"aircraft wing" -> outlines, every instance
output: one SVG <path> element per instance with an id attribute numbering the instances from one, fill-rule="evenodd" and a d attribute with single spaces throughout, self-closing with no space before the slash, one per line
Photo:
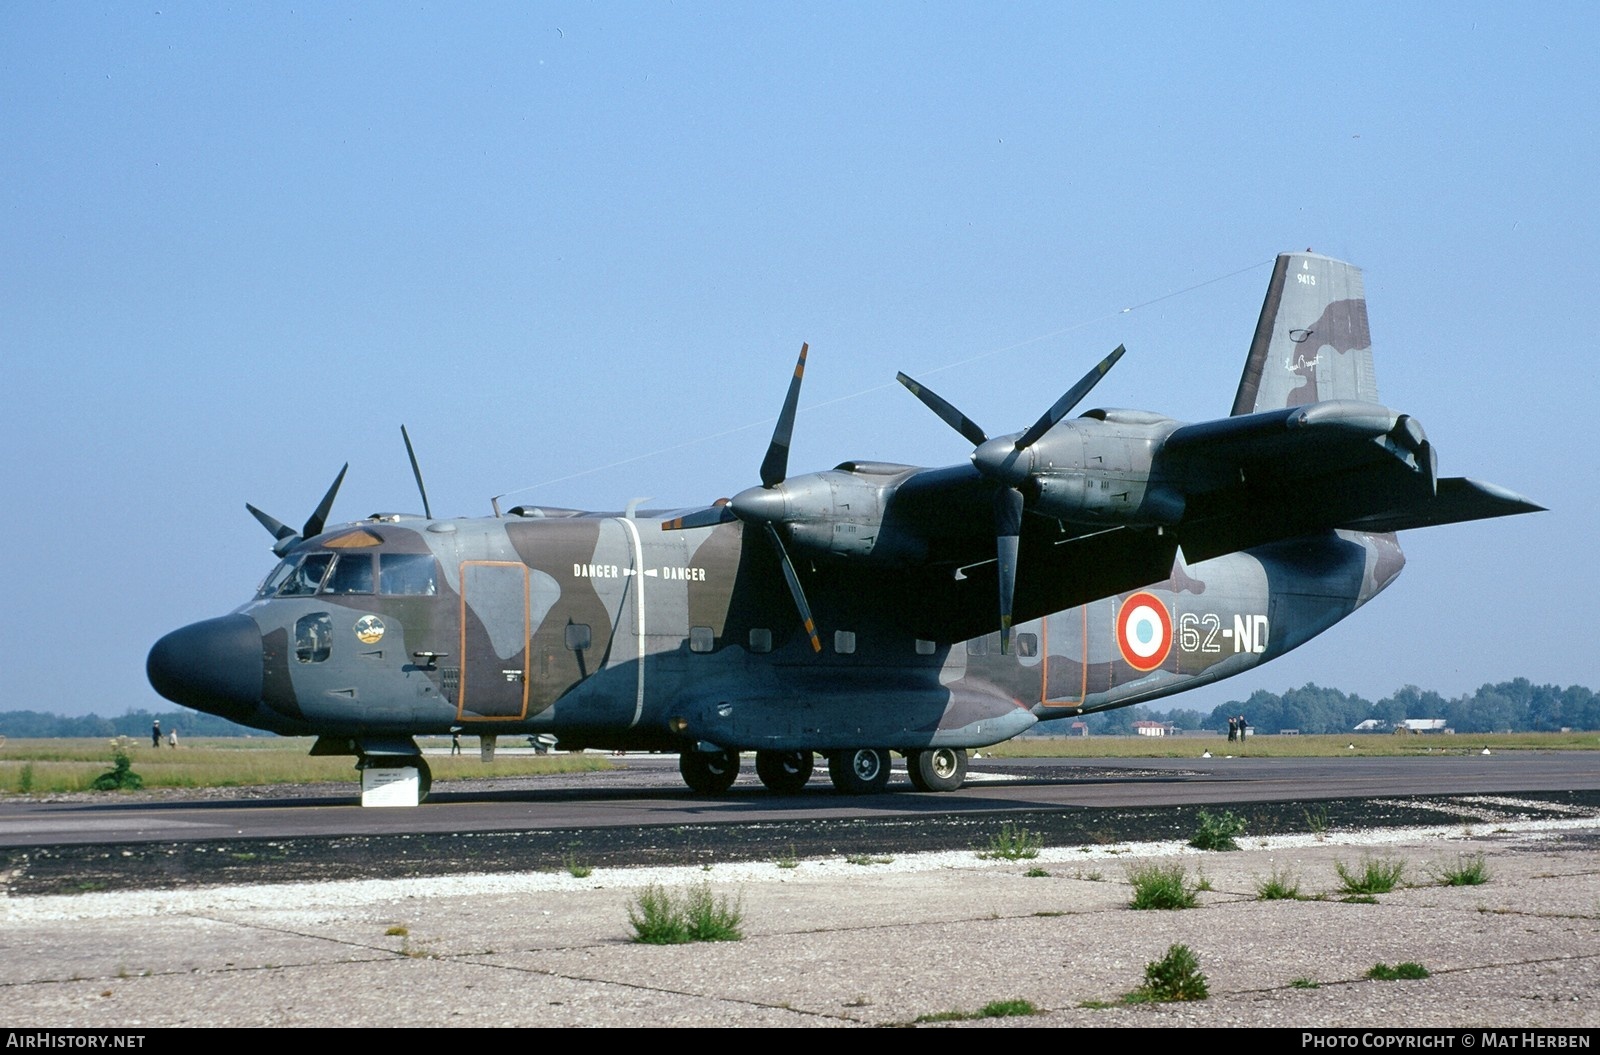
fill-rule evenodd
<path id="1" fill-rule="evenodd" d="M 1188 560 L 1199 560 L 1301 534 L 1332 528 L 1390 531 L 1534 511 L 1542 507 L 1499 487 L 1461 479 L 1437 479 L 1435 453 L 1416 420 L 1378 405 L 1348 400 L 1336 400 L 1183 426 L 1171 432 L 1161 447 L 1168 483 L 1184 494 L 1187 504 L 1182 521 L 1174 526 Z"/>
<path id="2" fill-rule="evenodd" d="M 1432 498 L 1408 507 L 1360 518 L 1340 526 L 1364 531 L 1389 532 L 1540 511 L 1545 509 L 1522 496 L 1493 484 L 1465 478 L 1446 478 L 1438 481 L 1436 494 Z"/>

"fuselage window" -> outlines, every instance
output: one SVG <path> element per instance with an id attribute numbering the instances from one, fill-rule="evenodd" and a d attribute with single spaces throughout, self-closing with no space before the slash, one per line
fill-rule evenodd
<path id="1" fill-rule="evenodd" d="M 985 638 L 974 638 L 967 641 L 967 654 L 970 656 L 984 656 L 988 654 L 987 641 Z"/>
<path id="2" fill-rule="evenodd" d="M 854 654 L 857 648 L 856 633 L 852 631 L 839 630 L 834 633 L 834 652 L 838 654 Z"/>
<path id="3" fill-rule="evenodd" d="M 374 592 L 372 555 L 365 553 L 345 553 L 338 556 L 333 568 L 323 584 L 322 592 L 326 594 L 370 594 Z"/>
<path id="4" fill-rule="evenodd" d="M 770 653 L 772 649 L 772 632 L 770 628 L 752 628 L 749 632 L 749 648 L 752 653 Z"/>
<path id="5" fill-rule="evenodd" d="M 1038 638 L 1036 634 L 1030 633 L 1019 633 L 1017 637 L 1017 652 L 1020 657 L 1034 657 L 1038 655 Z"/>
<path id="6" fill-rule="evenodd" d="M 315 613 L 300 618 L 296 623 L 295 629 L 296 645 L 296 656 L 300 663 L 317 663 L 327 660 L 331 652 L 332 624 L 328 613 Z"/>
<path id="7" fill-rule="evenodd" d="M 714 633 L 712 628 L 703 626 L 690 627 L 689 643 L 691 652 L 700 653 L 710 653 L 714 647 Z"/>
<path id="8" fill-rule="evenodd" d="M 383 553 L 379 555 L 379 593 L 387 595 L 434 596 L 437 592 L 436 562 L 430 554 Z"/>
<path id="9" fill-rule="evenodd" d="M 328 553 L 315 553 L 304 558 L 292 575 L 288 577 L 279 591 L 277 596 L 308 596 L 316 592 L 333 559 L 333 555 Z"/>
<path id="10" fill-rule="evenodd" d="M 915 644 L 915 651 L 917 655 L 934 655 L 936 651 L 936 642 L 924 639 L 916 639 Z"/>
<path id="11" fill-rule="evenodd" d="M 587 624 L 568 624 L 565 628 L 565 644 L 568 649 L 574 651 L 581 651 L 589 648 L 592 640 L 591 627 Z"/>

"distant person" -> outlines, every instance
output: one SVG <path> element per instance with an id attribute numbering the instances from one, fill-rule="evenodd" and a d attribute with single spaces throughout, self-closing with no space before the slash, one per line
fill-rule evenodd
<path id="1" fill-rule="evenodd" d="M 1230 716 L 1228 720 L 1228 740 L 1230 743 L 1235 742 L 1238 738 L 1238 718 Z"/>
<path id="2" fill-rule="evenodd" d="M 159 719 L 153 720 L 152 731 L 152 746 L 158 750 L 161 745 L 162 737 Z"/>
<path id="3" fill-rule="evenodd" d="M 173 728 L 168 731 L 168 746 L 172 749 L 176 749 L 178 745 L 178 735 L 176 729 Z"/>
<path id="4" fill-rule="evenodd" d="M 451 741 L 451 755 L 457 755 L 461 754 L 460 734 L 457 732 L 452 732 Z"/>
<path id="5" fill-rule="evenodd" d="M 1241 742 L 1245 741 L 1249 726 L 1245 716 L 1241 715 L 1237 718 L 1239 734 L 1239 739 Z"/>

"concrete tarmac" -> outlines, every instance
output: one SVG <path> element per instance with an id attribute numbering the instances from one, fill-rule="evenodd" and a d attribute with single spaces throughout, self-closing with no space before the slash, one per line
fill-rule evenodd
<path id="1" fill-rule="evenodd" d="M 988 1026 L 1548 1027 L 1587 1033 L 1600 1024 L 1600 817 L 1576 808 L 1567 821 L 1499 822 L 1515 805 L 1486 799 L 1482 817 L 1439 828 L 1244 839 L 1241 852 L 1204 854 L 1174 843 L 1049 847 L 1033 860 L 993 861 L 965 852 L 868 859 L 785 860 L 671 869 L 600 869 L 585 877 L 540 873 L 84 894 L 0 899 L 0 1022 L 13 1027 L 330 1026 L 874 1026 L 928 1023 L 928 1016 L 976 1012 L 995 1001 L 1027 1000 L 1037 1015 L 949 1023 Z M 648 883 L 679 894 L 700 884 L 742 905 L 742 941 L 655 947 L 632 942 L 628 908 Z M 1144 980 L 1144 967 L 1177 942 L 1194 949 L 1211 997 L 1193 1003 L 1121 1003 Z M 1130 872 L 1146 864 L 1182 867 L 1190 884 L 1204 880 L 1196 908 L 1171 912 L 1130 909 Z M 1403 863 L 1406 885 L 1367 904 L 1341 902 L 1337 865 L 1356 870 L 1368 858 Z M 1441 886 L 1445 872 L 1481 857 L 1490 878 L 1481 886 Z M 1325 900 L 1261 900 L 1258 887 L 1273 875 Z M 1376 964 L 1421 963 L 1429 978 L 1382 982 L 1365 977 Z"/>

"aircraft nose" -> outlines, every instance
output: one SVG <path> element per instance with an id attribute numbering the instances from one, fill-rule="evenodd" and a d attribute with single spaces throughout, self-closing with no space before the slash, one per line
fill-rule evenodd
<path id="1" fill-rule="evenodd" d="M 263 651 L 260 631 L 252 618 L 236 614 L 191 624 L 164 636 L 153 646 L 147 661 L 147 676 L 153 688 L 165 698 L 190 708 L 236 720 L 242 720 L 256 711 L 263 696 Z"/>

